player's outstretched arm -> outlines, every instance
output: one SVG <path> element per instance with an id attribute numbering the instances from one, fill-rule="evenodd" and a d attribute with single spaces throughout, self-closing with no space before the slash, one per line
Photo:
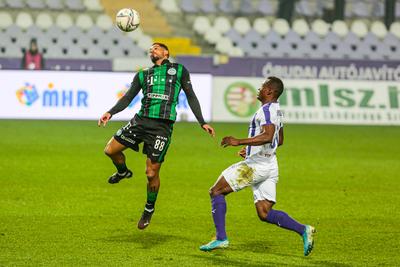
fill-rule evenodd
<path id="1" fill-rule="evenodd" d="M 232 136 L 224 137 L 221 142 L 221 146 L 225 147 L 230 146 L 249 145 L 253 146 L 257 146 L 265 144 L 271 142 L 275 131 L 275 127 L 273 124 L 270 124 L 262 126 L 263 129 L 261 133 L 253 137 L 249 138 L 242 139 L 238 139 Z"/>
<path id="2" fill-rule="evenodd" d="M 112 115 L 108 112 L 107 112 L 103 114 L 98 121 L 98 126 L 100 127 L 102 124 L 104 128 L 105 127 L 108 121 L 111 119 Z"/>

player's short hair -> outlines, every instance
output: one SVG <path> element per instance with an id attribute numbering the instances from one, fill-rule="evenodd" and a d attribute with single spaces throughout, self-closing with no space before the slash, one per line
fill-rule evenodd
<path id="1" fill-rule="evenodd" d="M 284 84 L 283 84 L 282 80 L 274 76 L 269 76 L 271 77 L 268 77 L 264 84 L 273 89 L 277 98 L 282 94 L 284 88 Z"/>
<path id="2" fill-rule="evenodd" d="M 167 46 L 168 45 L 166 45 L 163 43 L 156 42 L 152 44 L 152 46 L 157 45 L 165 49 L 166 51 L 167 49 L 168 55 L 168 59 L 169 57 L 169 50 Z"/>

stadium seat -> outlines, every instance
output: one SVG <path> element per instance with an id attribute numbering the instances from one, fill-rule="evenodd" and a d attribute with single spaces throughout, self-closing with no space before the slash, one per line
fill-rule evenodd
<path id="1" fill-rule="evenodd" d="M 299 44 L 303 41 L 298 33 L 293 30 L 289 30 L 289 32 L 284 36 L 284 40 L 289 43 L 295 43 Z"/>
<path id="2" fill-rule="evenodd" d="M 384 43 L 388 45 L 396 45 L 400 43 L 400 39 L 392 33 L 390 32 L 389 31 L 385 37 L 384 36 L 383 43 Z"/>
<path id="3" fill-rule="evenodd" d="M 46 0 L 45 2 L 48 8 L 52 10 L 55 10 L 60 11 L 64 9 L 64 5 L 62 0 Z"/>
<path id="4" fill-rule="evenodd" d="M 385 11 L 385 7 L 383 1 L 376 1 L 373 3 L 372 10 L 372 17 L 375 18 L 380 18 L 384 17 Z"/>
<path id="5" fill-rule="evenodd" d="M 160 4 L 159 5 L 162 11 L 169 13 L 179 13 L 180 11 L 180 9 L 177 4 L 176 0 L 161 0 Z"/>
<path id="6" fill-rule="evenodd" d="M 113 27 L 113 22 L 109 16 L 105 14 L 100 14 L 102 15 L 97 16 L 96 21 L 96 26 L 103 30 L 103 31 L 107 31 L 111 28 Z"/>
<path id="7" fill-rule="evenodd" d="M 244 55 L 244 54 L 243 50 L 239 47 L 233 47 L 229 54 L 232 57 L 243 57 Z"/>
<path id="8" fill-rule="evenodd" d="M 234 29 L 230 29 L 228 32 L 224 33 L 224 36 L 230 38 L 233 43 L 237 43 L 243 39 L 243 36 L 240 34 Z"/>
<path id="9" fill-rule="evenodd" d="M 319 35 L 321 37 L 323 37 L 327 35 L 329 31 L 329 25 L 323 20 L 321 19 L 317 19 L 312 22 L 311 27 L 312 31 Z"/>
<path id="10" fill-rule="evenodd" d="M 127 35 L 126 36 L 136 43 L 137 43 L 140 38 L 144 35 L 141 29 L 139 28 L 135 30 L 135 31 L 127 33 Z"/>
<path id="11" fill-rule="evenodd" d="M 313 44 L 318 43 L 322 40 L 320 36 L 316 33 L 313 31 L 311 31 L 307 33 L 304 37 L 304 42 L 309 44 Z"/>
<path id="12" fill-rule="evenodd" d="M 239 17 L 235 19 L 233 23 L 233 28 L 239 33 L 243 35 L 247 33 L 251 28 L 251 27 L 250 23 L 248 19 L 244 17 Z"/>
<path id="13" fill-rule="evenodd" d="M 309 31 L 310 30 L 308 25 L 306 21 L 303 19 L 296 19 L 293 23 L 292 27 L 293 31 L 297 33 L 297 34 L 301 36 L 305 36 Z"/>
<path id="14" fill-rule="evenodd" d="M 0 30 L 5 29 L 12 25 L 13 23 L 12 15 L 5 11 L 0 11 Z"/>
<path id="15" fill-rule="evenodd" d="M 244 36 L 243 39 L 248 42 L 257 44 L 262 42 L 263 40 L 262 36 L 256 31 L 254 29 L 250 29 Z"/>
<path id="16" fill-rule="evenodd" d="M 366 24 L 361 20 L 357 19 L 352 22 L 350 29 L 354 34 L 360 38 L 362 38 L 368 33 L 368 29 Z"/>
<path id="17" fill-rule="evenodd" d="M 239 9 L 241 14 L 250 15 L 250 14 L 254 14 L 255 12 L 253 5 L 253 1 L 251 0 L 241 0 Z"/>
<path id="18" fill-rule="evenodd" d="M 73 26 L 69 28 L 65 31 L 65 36 L 68 36 L 75 44 L 74 39 L 77 43 L 77 40 L 84 37 L 85 35 L 82 30 L 82 29 L 77 26 L 73 25 L 75 26 Z"/>
<path id="19" fill-rule="evenodd" d="M 354 16 L 358 18 L 366 18 L 370 16 L 372 12 L 371 8 L 371 3 L 368 1 L 358 1 L 352 4 L 352 16 Z"/>
<path id="20" fill-rule="evenodd" d="M 63 33 L 62 29 L 55 25 L 54 25 L 50 27 L 49 27 L 46 32 L 46 37 L 47 35 L 49 39 L 56 39 L 63 34 Z"/>
<path id="21" fill-rule="evenodd" d="M 272 27 L 274 31 L 282 36 L 285 36 L 286 34 L 290 29 L 290 27 L 287 20 L 278 18 L 273 23 Z"/>
<path id="22" fill-rule="evenodd" d="M 223 37 L 219 39 L 216 44 L 216 50 L 221 53 L 228 54 L 230 54 L 232 49 L 233 49 L 233 45 L 230 39 L 225 37 Z"/>
<path id="23" fill-rule="evenodd" d="M 299 0 L 301 1 L 297 1 L 295 5 L 295 11 L 298 15 L 308 17 L 318 16 L 322 15 L 322 12 L 317 10 L 317 6 L 315 2 L 316 1 L 303 0 Z"/>
<path id="24" fill-rule="evenodd" d="M 267 19 L 263 18 L 256 18 L 253 23 L 253 29 L 257 31 L 260 35 L 265 36 L 270 30 L 270 25 Z"/>
<path id="25" fill-rule="evenodd" d="M 74 24 L 71 16 L 67 13 L 60 13 L 56 18 L 56 25 L 62 29 L 65 30 L 70 27 Z"/>
<path id="26" fill-rule="evenodd" d="M 45 57 L 50 59 L 55 58 L 63 58 L 67 55 L 63 53 L 63 50 L 60 46 L 54 45 L 50 47 L 49 47 L 44 55 Z"/>
<path id="27" fill-rule="evenodd" d="M 213 0 L 201 0 L 200 5 L 200 11 L 201 11 L 207 14 L 216 13 L 217 9 L 216 8 Z"/>
<path id="28" fill-rule="evenodd" d="M 180 6 L 182 10 L 186 13 L 194 13 L 198 12 L 198 8 L 195 0 L 182 0 Z"/>
<path id="29" fill-rule="evenodd" d="M 22 58 L 23 54 L 21 48 L 14 45 L 10 45 L 4 48 L 4 54 L 3 52 L 2 57 L 7 58 Z"/>
<path id="30" fill-rule="evenodd" d="M 23 48 L 28 48 L 31 40 L 31 37 L 25 34 L 22 34 L 18 36 L 17 35 L 16 40 L 14 44 L 15 45 L 18 47 Z"/>
<path id="31" fill-rule="evenodd" d="M 127 56 L 124 53 L 123 49 L 119 48 L 121 47 L 114 46 L 110 46 L 108 49 L 107 57 L 112 58 L 118 57 L 122 57 Z"/>
<path id="32" fill-rule="evenodd" d="M 73 11 L 83 11 L 85 10 L 85 6 L 83 5 L 82 0 L 67 0 L 69 1 L 65 1 L 65 6 L 69 9 Z"/>
<path id="33" fill-rule="evenodd" d="M 332 23 L 332 31 L 342 38 L 346 36 L 349 32 L 348 26 L 347 25 L 344 21 L 340 20 L 337 20 Z"/>
<path id="34" fill-rule="evenodd" d="M 116 44 L 115 44 L 113 39 L 107 38 L 101 38 L 97 44 L 96 46 L 97 46 L 102 49 L 105 49 L 116 46 Z"/>
<path id="35" fill-rule="evenodd" d="M 148 51 L 148 50 L 152 44 L 153 43 L 153 39 L 149 36 L 145 35 L 142 35 L 140 39 L 139 39 L 137 43 L 138 47 L 139 47 L 144 50 L 147 51 Z"/>
<path id="36" fill-rule="evenodd" d="M 387 32 L 388 32 L 386 27 L 382 21 L 373 21 L 370 27 L 370 32 L 372 33 L 380 39 L 382 39 L 386 36 Z"/>
<path id="37" fill-rule="evenodd" d="M 73 41 L 70 36 L 64 34 L 60 36 L 55 40 L 57 40 L 56 43 L 57 43 L 56 46 L 60 46 L 64 48 L 66 48 L 70 46 L 73 46 L 74 45 Z"/>
<path id="38" fill-rule="evenodd" d="M 84 0 L 83 3 L 83 4 L 88 11 L 92 11 L 99 12 L 104 10 L 104 8 L 99 1 L 100 0 Z"/>
<path id="39" fill-rule="evenodd" d="M 77 59 L 82 59 L 86 56 L 83 53 L 82 48 L 78 46 L 74 45 L 72 46 L 71 46 L 66 49 L 68 58 Z"/>
<path id="40" fill-rule="evenodd" d="M 106 59 L 107 57 L 104 52 L 103 50 L 96 46 L 93 46 L 89 48 L 86 50 L 88 51 L 84 50 L 85 57 L 92 59 Z M 86 51 L 86 55 L 85 53 Z"/>
<path id="41" fill-rule="evenodd" d="M 213 27 L 215 29 L 221 33 L 224 33 L 228 31 L 231 27 L 230 21 L 226 17 L 222 16 L 219 16 L 214 20 Z"/>
<path id="42" fill-rule="evenodd" d="M 46 5 L 43 0 L 28 0 L 30 1 L 26 1 L 27 8 L 28 7 L 32 9 L 43 9 L 47 6 Z"/>
<path id="43" fill-rule="evenodd" d="M 6 5 L 11 8 L 18 9 L 22 9 L 26 7 L 25 4 L 25 2 L 21 0 L 6 0 Z"/>
<path id="44" fill-rule="evenodd" d="M 92 38 L 86 35 L 84 35 L 82 36 L 76 40 L 77 42 L 75 46 L 77 46 L 81 48 L 89 48 L 94 45 L 93 42 Z"/>
<path id="45" fill-rule="evenodd" d="M 36 17 L 36 19 L 35 24 L 40 28 L 43 30 L 46 30 L 51 27 L 54 23 L 52 17 L 48 14 L 50 13 L 44 12 L 40 12 Z"/>
<path id="46" fill-rule="evenodd" d="M 272 16 L 276 14 L 277 6 L 273 4 L 271 0 L 260 0 L 257 6 L 257 11 L 261 13 L 262 15 L 267 16 Z"/>
<path id="47" fill-rule="evenodd" d="M 33 21 L 32 17 L 29 13 L 25 12 L 19 12 L 16 18 L 15 24 L 22 29 L 26 29 L 32 25 L 33 25 Z"/>
<path id="48" fill-rule="evenodd" d="M 194 21 L 193 26 L 194 31 L 200 34 L 204 34 L 211 26 L 209 18 L 205 16 L 197 16 Z"/>
<path id="49" fill-rule="evenodd" d="M 221 12 L 225 14 L 232 14 L 236 12 L 236 9 L 234 5 L 233 1 L 229 0 L 220 0 L 219 3 L 219 7 L 218 7 Z"/>
<path id="50" fill-rule="evenodd" d="M 121 31 L 116 27 L 112 27 L 106 32 L 105 33 L 104 37 L 105 37 L 113 41 L 116 40 L 117 42 L 120 38 L 124 38 L 122 31 Z M 101 40 L 103 38 L 100 38 L 100 39 Z M 102 37 L 104 36 L 100 36 Z"/>
<path id="51" fill-rule="evenodd" d="M 83 30 L 87 31 L 88 30 L 93 26 L 93 21 L 91 17 L 89 15 L 85 14 L 79 14 L 76 19 L 76 23 L 75 21 L 76 26 L 77 26 Z"/>
<path id="52" fill-rule="evenodd" d="M 400 22 L 398 21 L 394 22 L 390 25 L 390 32 L 398 38 L 400 39 Z"/>
<path id="53" fill-rule="evenodd" d="M 217 43 L 218 40 L 222 37 L 220 32 L 214 28 L 211 28 L 205 33 L 204 38 L 207 42 L 213 44 Z"/>
<path id="54" fill-rule="evenodd" d="M 42 38 L 44 38 L 44 34 L 42 30 L 42 29 L 35 25 L 31 25 L 30 27 L 26 29 L 26 35 L 33 38 L 37 38 L 39 41 Z"/>

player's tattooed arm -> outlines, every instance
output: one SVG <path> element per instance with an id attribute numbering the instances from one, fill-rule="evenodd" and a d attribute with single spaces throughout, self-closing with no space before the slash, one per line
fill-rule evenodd
<path id="1" fill-rule="evenodd" d="M 230 136 L 224 137 L 221 142 L 221 146 L 225 147 L 230 146 L 249 145 L 253 146 L 257 146 L 272 142 L 273 137 L 275 130 L 275 126 L 272 124 L 262 125 L 262 132 L 254 137 L 242 139 L 238 139 L 234 137 Z"/>

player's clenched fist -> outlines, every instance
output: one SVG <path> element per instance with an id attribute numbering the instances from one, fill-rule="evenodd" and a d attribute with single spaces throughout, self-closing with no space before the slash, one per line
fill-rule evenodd
<path id="1" fill-rule="evenodd" d="M 238 153 L 239 156 L 243 158 L 247 157 L 246 156 L 246 147 L 243 147 Z"/>

